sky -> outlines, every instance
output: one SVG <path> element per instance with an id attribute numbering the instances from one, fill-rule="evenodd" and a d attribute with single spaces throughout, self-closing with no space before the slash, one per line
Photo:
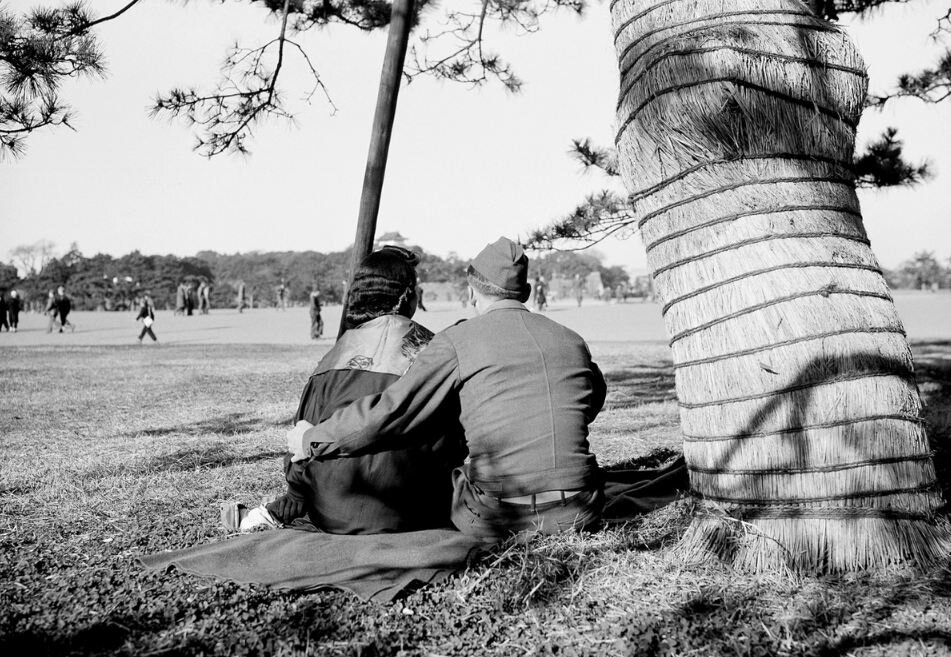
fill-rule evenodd
<path id="1" fill-rule="evenodd" d="M 341 250 L 352 244 L 386 33 L 366 34 L 340 25 L 300 36 L 333 100 L 334 108 L 317 95 L 309 105 L 301 100 L 311 87 L 298 62 L 290 64 L 282 83 L 296 122 L 269 122 L 256 129 L 248 157 L 228 155 L 207 159 L 193 151 L 194 135 L 186 125 L 148 117 L 148 108 L 156 94 L 174 87 L 212 87 L 229 44 L 256 45 L 277 35 L 278 24 L 259 8 L 236 2 L 149 0 L 97 31 L 109 65 L 106 78 L 69 81 L 62 94 L 75 110 L 74 129 L 43 129 L 30 136 L 25 157 L 0 161 L 0 260 L 9 260 L 10 248 L 47 239 L 63 252 L 75 241 L 84 254 L 141 252 L 187 256 L 206 249 L 226 253 L 254 251 Z M 431 253 L 469 257 L 501 234 L 517 238 L 570 212 L 589 193 L 619 184 L 583 170 L 568 155 L 572 137 L 588 137 L 605 146 L 613 141 L 618 78 L 607 3 L 595 3 L 582 19 L 569 12 L 543 17 L 542 29 L 534 34 L 490 33 L 488 45 L 509 59 L 526 85 L 515 95 L 492 83 L 480 88 L 422 78 L 401 88 L 377 231 L 398 231 Z M 859 191 L 867 230 L 882 266 L 893 268 L 919 250 L 930 250 L 946 262 L 951 253 L 951 102 L 929 106 L 910 99 L 889 103 L 883 112 L 867 112 L 859 128 L 860 144 L 895 124 L 912 160 L 929 159 L 936 177 L 912 189 Z M 911 6 L 895 6 L 848 28 L 868 64 L 872 91 L 888 90 L 899 73 L 929 64 L 939 46 L 927 37 L 947 7 L 947 0 L 920 0 Z M 636 236 L 623 240 L 610 238 L 596 248 L 608 264 L 644 270 L 644 250 Z M 97 0 L 89 4 L 104 15 L 125 4 L 125 0 Z M 19 13 L 37 4 L 37 0 L 0 0 L 8 10 Z"/>

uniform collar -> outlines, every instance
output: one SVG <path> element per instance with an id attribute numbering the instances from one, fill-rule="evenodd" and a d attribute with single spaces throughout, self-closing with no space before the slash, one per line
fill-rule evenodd
<path id="1" fill-rule="evenodd" d="M 528 308 L 522 303 L 513 299 L 503 299 L 492 303 L 483 311 L 483 315 L 496 310 L 519 310 L 528 311 Z"/>

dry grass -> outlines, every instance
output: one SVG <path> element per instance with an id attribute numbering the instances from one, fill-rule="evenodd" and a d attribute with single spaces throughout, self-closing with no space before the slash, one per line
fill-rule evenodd
<path id="1" fill-rule="evenodd" d="M 687 567 L 674 549 L 693 511 L 687 499 L 624 526 L 595 533 L 506 542 L 460 575 L 385 607 L 361 603 L 343 593 L 291 594 L 198 579 L 176 573 L 158 575 L 141 570 L 133 560 L 139 554 L 225 538 L 217 523 L 219 500 L 253 500 L 281 491 L 280 463 L 284 431 L 295 409 L 299 392 L 318 354 L 312 346 L 222 346 L 37 348 L 3 349 L 4 373 L 0 385 L 0 654 L 235 655 L 645 655 L 840 655 L 947 654 L 951 641 L 951 569 L 944 567 L 922 576 L 811 578 L 742 575 L 715 564 Z M 663 347 L 600 342 L 592 347 L 612 386 L 606 410 L 593 429 L 592 443 L 603 464 L 681 447 L 669 356 Z M 946 444 L 951 437 L 951 342 L 917 346 L 920 373 L 943 481 L 948 481 Z"/>

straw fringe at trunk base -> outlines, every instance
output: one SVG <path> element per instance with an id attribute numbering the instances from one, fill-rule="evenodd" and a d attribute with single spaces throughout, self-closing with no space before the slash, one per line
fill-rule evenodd
<path id="1" fill-rule="evenodd" d="M 951 545 L 946 530 L 925 519 L 903 519 L 894 517 L 806 518 L 799 517 L 743 519 L 720 512 L 703 512 L 696 517 L 675 549 L 675 554 L 691 564 L 716 559 L 740 570 L 757 573 L 794 572 L 808 574 L 833 574 L 860 571 L 874 571 L 907 570 L 909 564 L 920 570 L 948 561 Z"/>

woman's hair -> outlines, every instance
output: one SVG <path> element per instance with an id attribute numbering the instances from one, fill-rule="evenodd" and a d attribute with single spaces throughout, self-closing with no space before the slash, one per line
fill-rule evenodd
<path id="1" fill-rule="evenodd" d="M 348 293 L 348 302 L 345 319 L 346 328 L 352 328 L 383 315 L 392 314 L 402 314 L 408 317 L 412 315 L 410 301 L 416 293 L 417 281 L 415 266 L 419 261 L 417 254 L 401 247 L 385 246 L 365 257 L 356 271 L 351 288 Z"/>

